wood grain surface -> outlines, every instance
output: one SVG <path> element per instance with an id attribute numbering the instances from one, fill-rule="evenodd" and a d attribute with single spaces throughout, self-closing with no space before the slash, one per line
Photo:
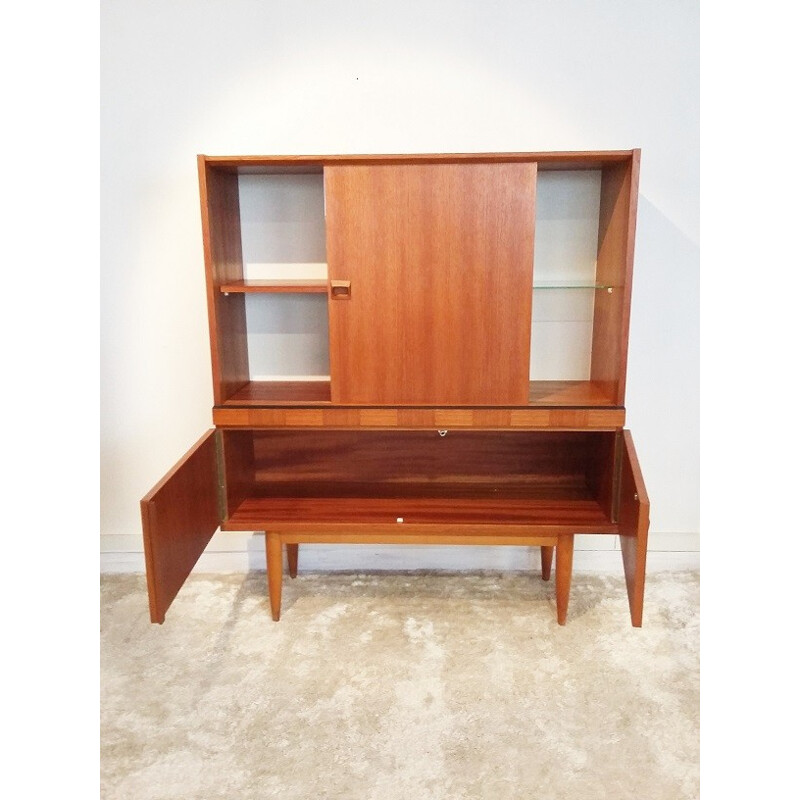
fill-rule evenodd
<path id="1" fill-rule="evenodd" d="M 351 281 L 351 297 L 329 302 L 332 401 L 337 404 L 436 405 L 460 404 L 475 405 L 526 404 L 528 400 L 532 277 L 536 164 L 446 164 L 332 166 L 325 169 L 327 251 L 330 279 Z"/>
<path id="2" fill-rule="evenodd" d="M 250 494 L 298 493 L 307 496 L 316 492 L 379 495 L 394 491 L 406 495 L 424 491 L 436 495 L 440 486 L 447 492 L 463 488 L 465 492 L 478 492 L 490 497 L 499 492 L 529 496 L 558 492 L 555 496 L 593 496 L 599 495 L 597 472 L 613 472 L 613 443 L 616 435 L 611 432 L 571 432 L 453 431 L 442 437 L 437 431 L 377 431 L 355 430 L 327 431 L 244 431 L 223 431 L 224 450 L 252 451 L 252 466 L 244 459 L 242 470 L 252 469 Z M 229 482 L 239 483 L 232 464 L 226 464 Z"/>
<path id="3" fill-rule="evenodd" d="M 213 420 L 216 425 L 228 428 L 304 428 L 325 429 L 358 428 L 427 429 L 540 430 L 612 430 L 621 428 L 625 421 L 625 409 L 501 409 L 471 409 L 397 408 L 320 407 L 310 400 L 296 405 L 316 406 L 309 408 L 286 406 L 274 408 L 255 407 L 213 408 Z"/>
<path id="4" fill-rule="evenodd" d="M 293 294 L 308 293 L 321 293 L 326 294 L 328 290 L 328 282 L 324 280 L 309 279 L 305 280 L 287 279 L 260 280 L 256 279 L 225 281 L 219 284 L 219 291 L 223 293 L 289 293 Z"/>
<path id="5" fill-rule="evenodd" d="M 621 435 L 623 440 L 619 497 L 619 522 L 620 540 L 632 625 L 636 627 L 642 626 L 649 517 L 650 504 L 630 431 L 624 430 Z"/>
<path id="6" fill-rule="evenodd" d="M 151 622 L 163 623 L 168 608 L 221 522 L 218 506 L 215 430 L 206 433 L 152 490 L 141 501 L 141 509 Z"/>
<path id="7" fill-rule="evenodd" d="M 600 283 L 618 287 L 612 293 L 596 292 L 593 329 L 591 375 L 593 381 L 602 383 L 615 404 L 623 405 L 625 394 L 629 322 L 632 291 L 632 277 L 637 205 L 640 153 L 636 150 L 630 161 L 605 167 L 602 173 L 596 280 Z"/>
<path id="8" fill-rule="evenodd" d="M 214 397 L 215 404 L 222 404 L 234 392 L 249 381 L 249 371 L 246 330 L 245 297 L 241 294 L 226 296 L 219 291 L 219 285 L 243 279 L 243 273 L 238 178 L 235 172 L 209 168 L 202 157 L 198 157 L 201 208 Z"/>
<path id="9" fill-rule="evenodd" d="M 201 158 L 218 169 L 244 173 L 319 172 L 325 165 L 364 164 L 368 165 L 421 163 L 426 164 L 451 163 L 508 163 L 536 161 L 541 169 L 590 169 L 630 160 L 635 150 L 595 150 L 588 151 L 507 152 L 483 153 L 362 154 L 358 155 L 337 154 L 321 155 L 251 155 L 239 156 L 219 155 L 215 156 L 205 155 Z"/>
<path id="10" fill-rule="evenodd" d="M 593 500 L 510 500 L 502 497 L 496 500 L 410 497 L 397 499 L 369 497 L 247 497 L 230 515 L 223 525 L 224 530 L 254 530 L 335 533 L 349 537 L 367 533 L 383 533 L 418 536 L 416 541 L 422 545 L 425 535 L 450 533 L 465 536 L 472 532 L 503 535 L 531 536 L 538 528 L 546 531 L 616 533 L 618 527 L 608 519 L 599 504 Z"/>

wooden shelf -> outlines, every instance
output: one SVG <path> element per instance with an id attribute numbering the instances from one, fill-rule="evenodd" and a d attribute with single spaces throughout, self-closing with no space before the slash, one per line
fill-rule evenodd
<path id="1" fill-rule="evenodd" d="M 568 527 L 572 530 L 611 532 L 617 528 L 608 518 L 597 501 L 592 499 L 510 499 L 506 497 L 491 499 L 477 499 L 434 497 L 421 498 L 417 497 L 388 498 L 380 497 L 246 497 L 232 512 L 224 525 L 225 530 L 251 530 L 271 526 L 297 525 L 311 531 L 315 525 L 327 526 L 333 531 L 345 521 L 349 529 L 362 525 L 393 525 L 399 534 L 413 529 L 414 525 L 434 525 L 440 528 L 450 525 L 480 525 L 488 528 L 505 525 Z"/>
<path id="2" fill-rule="evenodd" d="M 246 384 L 229 398 L 224 405 L 229 406 L 250 406 L 308 404 L 331 404 L 331 394 L 330 381 L 252 381 Z"/>
<path id="3" fill-rule="evenodd" d="M 251 381 L 242 387 L 224 402 L 223 406 L 252 406 L 331 405 L 331 390 L 330 381 Z M 518 406 L 515 408 L 546 407 L 603 408 L 616 407 L 614 399 L 602 383 L 589 381 L 531 381 L 528 406 Z M 402 406 L 387 406 L 387 408 L 399 408 Z"/>
<path id="4" fill-rule="evenodd" d="M 591 381 L 530 381 L 529 404 L 533 406 L 606 407 L 616 405 L 614 398 L 603 383 Z"/>
<path id="5" fill-rule="evenodd" d="M 328 294 L 328 280 L 308 279 L 306 280 L 240 280 L 230 281 L 220 285 L 219 289 L 223 294 L 236 293 L 317 293 Z"/>

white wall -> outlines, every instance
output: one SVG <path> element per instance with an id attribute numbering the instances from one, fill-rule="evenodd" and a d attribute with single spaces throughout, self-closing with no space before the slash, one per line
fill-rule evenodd
<path id="1" fill-rule="evenodd" d="M 699 477 L 698 414 L 699 36 L 698 3 L 686 0 L 528 0 L 516 2 L 285 2 L 242 0 L 114 0 L 102 6 L 102 244 L 101 545 L 106 552 L 141 551 L 138 500 L 211 424 L 212 395 L 195 154 L 266 154 L 616 149 L 643 148 L 627 393 L 628 415 L 651 498 L 652 544 L 683 541 L 686 549 L 695 549 L 699 530 Z M 249 544 L 233 538 L 216 548 L 246 550 Z"/>

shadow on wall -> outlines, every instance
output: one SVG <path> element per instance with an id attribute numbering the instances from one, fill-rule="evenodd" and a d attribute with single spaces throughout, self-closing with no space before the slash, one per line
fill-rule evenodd
<path id="1" fill-rule="evenodd" d="M 636 432 L 637 451 L 645 473 L 651 501 L 651 530 L 676 532 L 699 530 L 699 285 L 700 253 L 698 244 L 684 233 L 644 196 L 639 195 L 629 352 L 628 384 L 626 394 L 627 426 Z"/>

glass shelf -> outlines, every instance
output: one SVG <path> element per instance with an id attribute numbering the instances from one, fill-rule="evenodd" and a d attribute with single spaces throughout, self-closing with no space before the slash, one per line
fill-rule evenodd
<path id="1" fill-rule="evenodd" d="M 232 281 L 222 284 L 219 288 L 222 293 L 328 293 L 328 281 L 323 279 L 300 280 L 244 280 Z M 533 283 L 533 290 L 604 290 L 611 293 L 615 287 L 607 284 L 576 281 L 542 281 Z"/>
<path id="2" fill-rule="evenodd" d="M 538 281 L 533 284 L 533 290 L 546 289 L 569 289 L 592 290 L 604 290 L 611 293 L 615 287 L 613 285 L 580 281 L 559 280 L 557 281 Z"/>

